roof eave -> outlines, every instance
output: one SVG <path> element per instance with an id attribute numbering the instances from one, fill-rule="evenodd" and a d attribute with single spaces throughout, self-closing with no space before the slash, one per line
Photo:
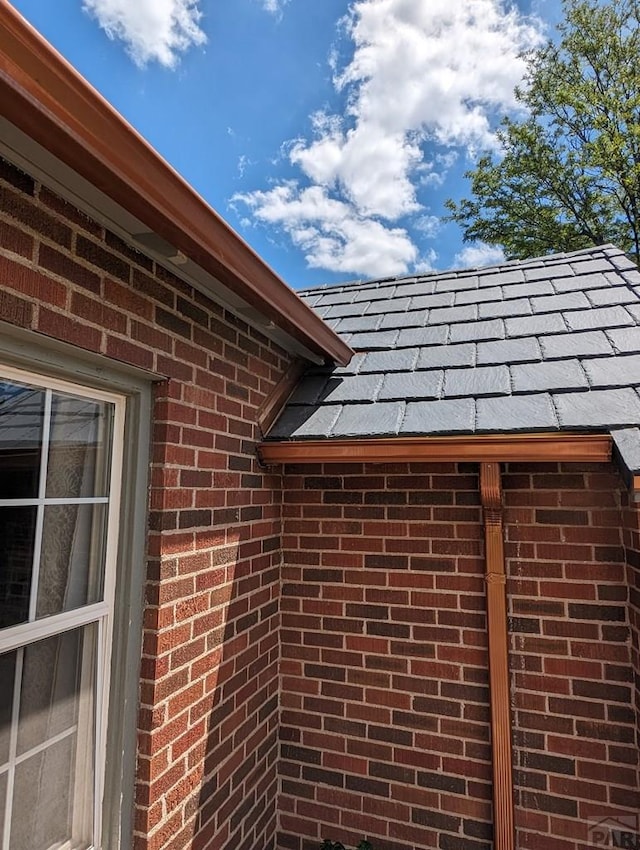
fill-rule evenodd
<path id="1" fill-rule="evenodd" d="M 353 353 L 348 345 L 303 302 L 216 213 L 101 96 L 83 77 L 32 28 L 6 0 L 0 0 L 0 100 L 4 118 L 166 241 L 317 356 L 346 366 Z"/>

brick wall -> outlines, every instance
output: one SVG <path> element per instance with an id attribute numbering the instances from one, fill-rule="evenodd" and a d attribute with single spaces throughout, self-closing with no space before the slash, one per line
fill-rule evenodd
<path id="1" fill-rule="evenodd" d="M 492 828 L 489 712 L 481 518 L 476 465 L 290 467 L 285 477 L 283 606 L 282 781 L 279 847 L 312 850 L 324 836 L 354 843 L 367 834 L 378 849 L 490 850 Z M 507 566 L 510 609 L 517 847 L 551 850 L 586 850 L 589 817 L 632 814 L 639 808 L 636 733 L 620 496 L 622 484 L 613 468 L 600 466 L 512 465 L 504 473 Z"/>
<path id="2" fill-rule="evenodd" d="M 316 847 L 324 836 L 355 845 L 365 834 L 382 850 L 438 847 L 449 850 L 489 847 L 491 780 L 481 515 L 479 505 L 477 466 L 438 465 L 289 467 L 284 486 L 285 563 L 282 608 L 282 786 L 279 847 L 286 848 Z"/>
<path id="3" fill-rule="evenodd" d="M 275 823 L 281 480 L 261 473 L 255 460 L 256 410 L 288 365 L 284 354 L 265 338 L 11 166 L 0 163 L 0 319 L 166 377 L 154 389 L 149 553 L 144 623 L 135 847 L 139 850 L 271 847 Z"/>
<path id="4" fill-rule="evenodd" d="M 623 501 L 624 538 L 627 569 L 627 582 L 629 589 L 629 613 L 631 637 L 631 656 L 632 662 L 637 734 L 636 740 L 638 750 L 640 750 L 640 506 L 625 495 Z M 640 812 L 640 799 L 636 807 Z"/>
<path id="5" fill-rule="evenodd" d="M 615 470 L 598 465 L 511 465 L 504 476 L 507 569 L 511 622 L 511 657 L 515 747 L 517 847 L 571 850 L 589 846 L 589 825 L 600 818 L 632 816 L 640 807 L 636 735 L 627 586 L 622 535 L 621 492 L 625 489 Z"/>

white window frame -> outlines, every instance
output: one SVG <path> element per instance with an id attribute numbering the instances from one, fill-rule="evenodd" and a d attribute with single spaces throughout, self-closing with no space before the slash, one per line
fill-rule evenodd
<path id="1" fill-rule="evenodd" d="M 0 379 L 41 388 L 45 391 L 45 427 L 40 450 L 42 459 L 47 457 L 52 392 L 56 392 L 114 405 L 109 447 L 110 465 L 108 495 L 104 497 L 80 498 L 47 498 L 45 493 L 46 477 L 46 463 L 41 463 L 38 497 L 27 499 L 0 499 L 0 506 L 32 506 L 37 508 L 33 579 L 37 578 L 44 509 L 45 505 L 66 504 L 107 504 L 103 596 L 102 601 L 40 619 L 35 619 L 35 597 L 37 581 L 32 582 L 29 621 L 0 630 L 0 653 L 7 653 L 52 636 L 94 624 L 97 630 L 96 663 L 94 694 L 94 747 L 93 842 L 91 849 L 104 847 L 103 818 L 111 662 L 114 622 L 125 439 L 126 395 L 88 386 L 7 365 L 0 365 Z M 12 790 L 8 785 L 5 815 L 5 833 L 0 838 L 0 847 L 7 845 L 10 828 L 12 805 Z M 15 688 L 12 724 L 12 739 L 15 735 L 16 701 L 19 697 L 19 689 Z M 13 765 L 17 764 L 14 746 Z"/>

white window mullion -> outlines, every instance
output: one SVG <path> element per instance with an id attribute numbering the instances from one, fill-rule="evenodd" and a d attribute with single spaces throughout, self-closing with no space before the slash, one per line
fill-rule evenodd
<path id="1" fill-rule="evenodd" d="M 24 655 L 24 647 L 16 650 L 16 660 L 14 676 L 14 687 L 12 703 L 10 737 L 6 796 L 5 807 L 4 830 L 2 842 L 3 850 L 10 850 L 14 782 L 16 761 L 19 717 L 20 709 L 21 689 Z"/>
<path id="2" fill-rule="evenodd" d="M 79 696 L 77 724 L 78 734 L 76 742 L 73 811 L 73 834 L 86 834 L 87 821 L 95 843 L 99 835 L 99 825 L 100 806 L 97 796 L 98 790 L 101 786 L 101 766 L 98 758 L 100 735 L 98 719 L 102 700 L 106 698 L 101 659 L 101 647 L 102 619 L 94 624 L 93 628 L 85 627 L 83 635 L 83 643 L 80 679 L 94 681 L 93 693 L 87 693 L 83 690 Z M 90 805 L 88 805 L 84 791 L 89 786 L 94 787 Z"/>
<path id="3" fill-rule="evenodd" d="M 53 745 L 76 733 L 77 729 L 77 725 L 74 725 L 55 735 L 36 746 L 16 756 L 15 763 L 17 765 L 38 754 Z"/>
<path id="4" fill-rule="evenodd" d="M 66 499 L 62 498 L 41 498 L 0 499 L 0 507 L 8 507 L 37 506 L 43 504 L 46 506 L 51 505 L 74 505 L 97 504 L 109 504 L 109 497 L 75 497 Z"/>
<path id="5" fill-rule="evenodd" d="M 48 460 L 50 436 L 52 400 L 52 392 L 48 389 L 45 394 L 45 400 L 43 416 L 42 444 L 41 446 L 37 514 L 35 532 L 29 612 L 28 618 L 31 622 L 36 619 L 37 604 L 43 529 L 44 525 L 44 500 L 46 492 Z"/>
<path id="6" fill-rule="evenodd" d="M 109 705 L 108 689 L 111 661 L 112 638 L 118 551 L 120 505 L 124 454 L 125 400 L 121 397 L 115 404 L 112 437 L 112 451 L 109 486 L 109 499 L 105 561 L 104 600 L 109 612 L 99 623 L 98 643 L 97 694 L 96 706 L 95 833 L 96 845 L 102 845 L 102 814 L 108 709 Z"/>
<path id="7" fill-rule="evenodd" d="M 109 489 L 109 500 L 107 524 L 107 535 L 105 561 L 104 599 L 112 611 L 115 597 L 117 557 L 119 533 L 119 523 L 124 447 L 125 402 L 122 398 L 115 405 L 112 438 L 112 450 Z M 111 643 L 111 635 L 109 630 L 108 639 L 109 648 Z"/>
<path id="8" fill-rule="evenodd" d="M 94 770 L 94 833 L 96 843 L 102 843 L 102 819 L 104 760 L 106 748 L 106 706 L 108 702 L 106 690 L 107 672 L 105 665 L 105 653 L 101 650 L 106 649 L 107 634 L 110 630 L 106 626 L 105 620 L 101 620 L 98 624 L 98 630 L 97 641 L 99 650 L 97 654 L 96 684 L 97 698 L 94 705 L 95 710 L 96 762 Z"/>
<path id="9" fill-rule="evenodd" d="M 107 615 L 109 608 L 105 602 L 100 602 L 49 617 L 5 629 L 0 632 L 0 653 L 8 652 L 18 648 L 95 622 Z"/>

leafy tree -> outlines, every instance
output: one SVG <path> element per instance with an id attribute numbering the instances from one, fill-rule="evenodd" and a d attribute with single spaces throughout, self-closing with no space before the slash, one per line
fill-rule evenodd
<path id="1" fill-rule="evenodd" d="M 559 42 L 550 43 L 528 56 L 528 70 L 523 86 L 515 90 L 517 99 L 527 111 L 523 120 L 505 118 L 498 132 L 502 154 L 486 153 L 479 158 L 475 169 L 465 175 L 471 179 L 472 198 L 446 202 L 451 213 L 447 218 L 461 224 L 465 241 L 480 241 L 501 246 L 509 258 L 519 258 L 613 242 L 636 259 L 640 259 L 640 0 L 564 0 L 564 21 L 559 26 Z"/>

